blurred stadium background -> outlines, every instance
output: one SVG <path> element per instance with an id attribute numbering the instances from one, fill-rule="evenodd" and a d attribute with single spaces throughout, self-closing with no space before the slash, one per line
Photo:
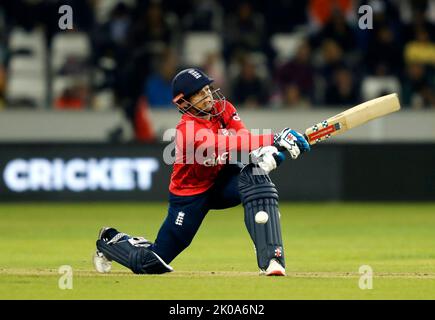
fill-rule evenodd
<path id="1" fill-rule="evenodd" d="M 433 299 L 435 295 L 435 76 L 435 0 L 304 0 L 243 1 L 192 0 L 176 1 L 116 0 L 78 0 L 72 1 L 0 0 L 0 279 L 0 298 L 15 299 L 338 299 Z M 300 131 L 360 102 L 396 91 L 403 105 L 400 111 L 322 143 L 296 161 L 286 161 L 271 177 L 279 189 L 288 277 L 274 281 L 257 276 L 254 251 L 243 222 L 241 206 L 208 216 L 191 246 L 173 262 L 175 273 L 138 279 L 127 270 L 115 264 L 113 273 L 102 277 L 93 270 L 91 259 L 99 227 L 110 224 L 128 233 L 153 239 L 166 215 L 170 166 L 164 163 L 162 155 L 168 142 L 162 141 L 164 132 L 177 124 L 180 115 L 171 104 L 170 80 L 178 70 L 190 66 L 200 67 L 214 78 L 227 98 L 235 104 L 248 128 L 280 130 L 288 126 Z M 375 271 L 374 290 L 360 290 L 358 269 L 367 264 Z M 74 269 L 74 290 L 60 290 L 58 268 L 66 264 Z M 358 27 L 358 7 L 369 4 L 373 11 L 373 30 L 363 30 Z M 73 8 L 73 30 L 59 30 L 59 7 L 66 4 Z"/>
<path id="2" fill-rule="evenodd" d="M 286 166 L 276 179 L 285 200 L 435 200 L 435 1 L 390 0 L 230 1 L 201 0 L 179 1 L 92 0 L 56 1 L 0 1 L 0 123 L 1 163 L 0 196 L 1 200 L 80 199 L 128 199 L 165 200 L 170 167 L 162 162 L 163 133 L 177 123 L 179 115 L 171 103 L 170 80 L 180 69 L 190 66 L 200 67 L 213 77 L 228 99 L 236 105 L 248 127 L 278 130 L 288 126 L 300 130 L 361 102 L 392 92 L 398 92 L 402 105 L 402 111 L 352 131 L 318 147 L 302 161 Z M 373 29 L 361 29 L 358 25 L 360 5 L 369 5 L 373 11 Z M 59 29 L 60 6 L 67 4 L 73 9 L 73 30 Z M 297 186 L 286 178 L 292 171 L 301 176 Z M 136 159 L 147 160 L 138 165 Z"/>

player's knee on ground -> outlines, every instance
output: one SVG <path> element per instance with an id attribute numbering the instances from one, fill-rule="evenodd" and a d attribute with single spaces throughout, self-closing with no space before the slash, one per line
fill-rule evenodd
<path id="1" fill-rule="evenodd" d="M 116 235 L 112 240 L 106 241 L 100 238 L 96 241 L 97 249 L 101 251 L 109 260 L 113 260 L 130 269 L 137 274 L 159 274 L 173 271 L 172 267 L 168 265 L 155 253 L 148 248 L 149 243 L 143 243 L 130 237 L 121 237 L 121 239 L 116 239 Z"/>
<path id="2" fill-rule="evenodd" d="M 271 259 L 275 258 L 285 267 L 279 212 L 278 209 L 278 191 L 268 175 L 262 174 L 258 174 L 255 167 L 248 165 L 241 171 L 239 179 L 239 189 L 245 213 L 245 224 L 255 245 L 259 269 L 266 270 Z"/>

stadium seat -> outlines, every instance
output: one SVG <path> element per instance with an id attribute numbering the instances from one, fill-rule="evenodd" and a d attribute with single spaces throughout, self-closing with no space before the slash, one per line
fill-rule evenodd
<path id="1" fill-rule="evenodd" d="M 13 54 L 18 51 L 28 50 L 32 55 L 44 59 L 46 54 L 46 50 L 45 35 L 41 29 L 35 29 L 29 32 L 21 28 L 17 27 L 11 31 L 8 45 L 11 52 Z"/>
<path id="2" fill-rule="evenodd" d="M 32 106 L 39 107 L 45 107 L 46 95 L 47 91 L 46 82 L 41 80 L 39 77 L 35 77 L 18 75 L 11 75 L 8 80 L 7 85 L 7 99 L 10 104 L 14 106 L 20 106 L 23 101 L 27 101 L 31 103 Z"/>
<path id="3" fill-rule="evenodd" d="M 64 32 L 56 34 L 53 38 L 52 49 L 52 71 L 57 72 L 61 69 L 66 60 L 72 57 L 81 59 L 85 59 L 89 58 L 91 50 L 90 41 L 88 35 L 84 33 L 79 32 L 63 33 Z"/>
<path id="4" fill-rule="evenodd" d="M 377 77 L 375 76 L 368 76 L 363 79 L 361 88 L 363 100 L 368 100 L 376 98 L 382 95 L 396 92 L 400 94 L 401 86 L 399 81 L 396 77 L 392 76 Z"/>
<path id="5" fill-rule="evenodd" d="M 37 77 L 40 77 L 42 82 L 45 77 L 45 60 L 40 57 L 33 55 L 26 56 L 20 55 L 13 55 L 10 61 L 8 71 L 9 75 L 25 75 Z"/>
<path id="6" fill-rule="evenodd" d="M 11 54 L 8 66 L 7 91 L 6 97 L 9 103 L 14 106 L 32 106 L 41 107 L 45 106 L 47 87 L 46 51 L 45 35 L 42 30 L 36 28 L 31 31 L 26 31 L 22 28 L 16 27 L 11 32 L 8 43 Z"/>
<path id="7" fill-rule="evenodd" d="M 222 48 L 222 40 L 219 34 L 212 32 L 191 32 L 186 34 L 184 41 L 183 48 L 183 62 L 187 65 L 198 66 L 202 66 L 208 53 L 215 52 L 221 52 Z"/>

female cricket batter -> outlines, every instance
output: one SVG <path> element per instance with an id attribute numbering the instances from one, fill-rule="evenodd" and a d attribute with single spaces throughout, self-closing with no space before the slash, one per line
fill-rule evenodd
<path id="1" fill-rule="evenodd" d="M 209 209 L 224 209 L 243 204 L 245 215 L 245 224 L 255 246 L 260 274 L 285 276 L 285 264 L 278 207 L 278 192 L 268 176 L 269 172 L 277 167 L 284 158 L 282 151 L 287 150 L 293 160 L 301 153 L 310 150 L 309 145 L 302 135 L 288 128 L 275 135 L 253 135 L 246 129 L 235 108 L 221 93 L 219 89 L 213 90 L 210 86 L 213 80 L 200 70 L 191 68 L 179 72 L 172 81 L 173 101 L 183 115 L 176 128 L 175 151 L 175 161 L 169 187 L 169 205 L 168 214 L 159 231 L 154 244 L 142 237 L 132 237 L 113 228 L 105 227 L 100 230 L 93 262 L 98 272 L 110 272 L 112 259 L 139 274 L 160 274 L 173 270 L 169 263 L 191 243 Z M 238 163 L 229 163 L 231 151 L 250 152 L 252 161 L 244 166 Z"/>

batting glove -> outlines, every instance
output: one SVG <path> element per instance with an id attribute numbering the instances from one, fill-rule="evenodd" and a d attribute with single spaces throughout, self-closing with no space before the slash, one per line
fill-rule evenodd
<path id="1" fill-rule="evenodd" d="M 274 146 L 267 146 L 265 147 L 261 147 L 251 152 L 251 162 L 256 164 L 268 174 L 273 170 L 277 168 L 283 161 L 285 159 L 285 155 L 281 152 Z"/>
<path id="2" fill-rule="evenodd" d="M 275 134 L 274 139 L 274 145 L 279 149 L 286 149 L 290 154 L 292 159 L 297 159 L 300 154 L 306 152 L 310 151 L 310 146 L 307 141 L 303 136 L 303 135 L 289 128 L 285 128 L 279 133 Z"/>

